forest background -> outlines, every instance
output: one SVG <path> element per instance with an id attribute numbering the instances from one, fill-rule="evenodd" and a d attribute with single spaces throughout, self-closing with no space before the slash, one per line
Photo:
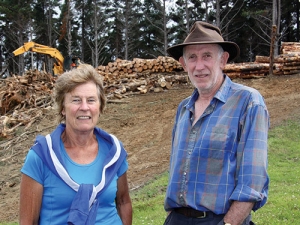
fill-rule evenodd
<path id="1" fill-rule="evenodd" d="M 64 57 L 78 56 L 84 62 L 94 66 L 105 65 L 117 59 L 130 60 L 137 58 L 151 59 L 167 55 L 166 48 L 183 41 L 193 23 L 198 20 L 209 22 L 215 24 L 220 28 L 225 40 L 236 42 L 241 47 L 241 53 L 236 62 L 253 62 L 256 55 L 269 56 L 273 24 L 277 27 L 275 35 L 275 56 L 280 50 L 280 42 L 299 42 L 299 0 L 201 0 L 62 0 L 0 0 L 0 66 L 8 66 L 10 72 L 14 74 L 23 74 L 25 70 L 34 68 L 52 71 L 53 61 L 49 56 L 42 54 L 23 54 L 17 57 L 10 57 L 12 52 L 27 42 L 31 41 L 58 49 Z"/>

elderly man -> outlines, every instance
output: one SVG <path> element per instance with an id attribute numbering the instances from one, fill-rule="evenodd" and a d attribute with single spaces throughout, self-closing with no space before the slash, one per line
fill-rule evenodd
<path id="1" fill-rule="evenodd" d="M 210 225 L 244 225 L 253 224 L 250 213 L 262 207 L 267 201 L 269 178 L 267 172 L 267 143 L 269 124 L 269 115 L 263 98 L 257 90 L 232 82 L 230 78 L 223 73 L 226 63 L 236 58 L 239 53 L 239 48 L 235 43 L 226 41 L 222 37 L 219 28 L 210 24 L 198 21 L 192 27 L 189 34 L 183 43 L 170 47 L 167 52 L 181 63 L 195 89 L 191 96 L 183 100 L 179 105 L 172 134 L 172 146 L 170 160 L 170 172 L 164 208 L 169 213 L 164 224 L 169 225 L 201 224 Z"/>

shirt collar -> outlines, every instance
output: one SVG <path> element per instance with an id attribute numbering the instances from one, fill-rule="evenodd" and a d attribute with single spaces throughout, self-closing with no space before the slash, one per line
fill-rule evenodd
<path id="1" fill-rule="evenodd" d="M 214 98 L 218 99 L 220 101 L 225 103 L 228 97 L 228 95 L 232 82 L 230 78 L 226 75 L 224 75 L 224 80 L 221 86 L 215 95 Z M 195 103 L 199 96 L 199 93 L 197 89 L 195 88 L 189 100 L 185 106 L 187 109 L 191 110 L 193 107 Z"/>
<path id="2" fill-rule="evenodd" d="M 217 92 L 214 97 L 215 98 L 224 103 L 225 103 L 228 98 L 228 94 L 231 86 L 232 84 L 232 82 L 230 78 L 226 75 L 224 75 L 224 80 L 221 86 Z"/>

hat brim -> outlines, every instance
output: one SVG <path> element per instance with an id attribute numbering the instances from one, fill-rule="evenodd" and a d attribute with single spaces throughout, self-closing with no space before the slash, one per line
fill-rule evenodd
<path id="1" fill-rule="evenodd" d="M 189 45 L 209 44 L 218 44 L 222 46 L 223 50 L 229 53 L 229 57 L 228 61 L 232 61 L 239 56 L 240 52 L 240 49 L 236 43 L 232 42 L 225 41 L 223 42 L 196 42 L 184 43 L 176 45 L 173 46 L 167 49 L 168 54 L 172 57 L 178 61 L 179 59 L 183 54 L 183 47 Z"/>

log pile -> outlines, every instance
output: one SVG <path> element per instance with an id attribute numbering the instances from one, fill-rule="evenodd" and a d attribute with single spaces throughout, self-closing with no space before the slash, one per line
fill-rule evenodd
<path id="1" fill-rule="evenodd" d="M 114 62 L 108 63 L 108 66 L 99 66 L 97 69 L 98 73 L 103 76 L 104 84 L 107 96 L 109 99 L 114 98 L 121 99 L 129 95 L 141 93 L 143 94 L 149 92 L 160 92 L 171 88 L 175 85 L 189 82 L 186 74 L 181 72 L 184 70 L 179 62 L 170 57 L 159 56 L 157 59 L 145 59 L 135 58 L 131 61 L 118 59 Z"/>
<path id="2" fill-rule="evenodd" d="M 14 75 L 5 79 L 1 79 L 0 88 L 0 138 L 7 138 L 13 135 L 18 127 L 23 126 L 25 130 L 29 129 L 32 123 L 40 119 L 47 110 L 51 109 L 53 105 L 52 92 L 56 78 L 49 73 L 35 70 L 33 71 L 28 71 L 22 76 Z M 152 92 L 159 92 L 170 88 L 175 85 L 188 82 L 186 74 L 179 73 L 182 69 L 181 65 L 176 61 L 169 57 L 160 57 L 155 60 L 148 60 L 136 59 L 132 61 L 118 60 L 114 63 L 110 63 L 103 71 L 103 67 L 96 68 L 98 72 L 103 78 L 104 84 L 104 88 L 107 94 L 108 101 L 115 102 L 114 99 L 118 100 L 126 97 L 131 94 Z"/>
<path id="3" fill-rule="evenodd" d="M 255 78 L 264 77 L 268 75 L 269 73 L 269 63 L 261 63 L 253 62 L 249 62 L 247 63 L 242 63 L 228 64 L 225 66 L 224 73 L 228 75 L 229 77 L 233 79 L 236 78 L 241 78 L 245 79 L 250 78 Z"/>
<path id="4" fill-rule="evenodd" d="M 183 84 L 186 85 L 189 83 L 188 77 L 179 62 L 170 57 L 163 57 L 161 56 L 156 59 L 141 59 L 137 58 L 132 61 L 118 59 L 114 62 L 109 63 L 107 66 L 100 66 L 96 68 L 98 72 L 103 78 L 105 91 L 109 102 L 126 102 L 119 100 L 134 94 L 141 94 L 151 92 L 160 92 Z M 22 126 L 28 129 L 30 125 L 40 118 L 46 110 L 50 109 L 53 104 L 51 96 L 53 87 L 55 83 L 55 77 L 48 73 L 39 71 L 29 71 L 22 76 L 13 76 L 5 79 L 1 79 L 0 88 L 0 137 L 8 137 L 13 134 L 17 127 Z M 274 74 L 281 75 L 286 75 L 300 73 L 300 43 L 282 43 L 281 54 L 275 58 L 274 70 Z M 266 77 L 269 73 L 269 57 L 257 56 L 255 62 L 243 63 L 227 64 L 224 71 L 230 78 L 249 78 Z"/>
<path id="5" fill-rule="evenodd" d="M 154 59 L 145 59 L 135 58 L 131 61 L 118 59 L 114 62 L 110 62 L 107 66 L 100 66 L 97 68 L 100 74 L 106 77 L 107 78 L 113 76 L 111 77 L 116 77 L 122 78 L 134 73 L 140 73 L 144 71 L 148 71 L 154 73 L 167 72 L 167 73 L 178 70 L 182 70 L 182 68 L 181 64 L 177 61 L 170 57 L 159 56 L 158 58 Z"/>
<path id="6" fill-rule="evenodd" d="M 276 75 L 289 75 L 296 74 L 300 73 L 300 43 L 296 42 L 283 42 L 281 44 L 280 55 L 274 57 L 273 74 Z M 249 78 L 264 77 L 269 74 L 269 67 L 270 57 L 266 56 L 256 56 L 255 62 L 243 63 L 227 64 L 224 71 L 229 77 L 234 78 Z"/>
<path id="7" fill-rule="evenodd" d="M 51 94 L 55 80 L 49 73 L 33 70 L 35 71 L 29 71 L 23 76 L 13 76 L 5 79 L 1 79 L 0 88 L 0 137 L 4 137 L 6 138 L 13 134 L 17 127 L 21 126 L 25 126 L 25 130 L 29 128 L 32 124 L 42 116 L 44 111 L 51 107 L 52 103 Z"/>
<path id="8" fill-rule="evenodd" d="M 153 73 L 148 71 L 144 71 L 139 73 L 135 73 L 125 76 L 122 78 L 116 77 L 115 79 L 109 78 L 110 79 L 104 78 L 104 83 L 106 94 L 108 99 L 114 99 L 112 98 L 120 99 L 125 98 L 129 95 L 136 94 L 144 94 L 150 92 L 155 92 L 155 93 L 170 89 L 176 85 L 184 84 L 188 83 L 188 78 L 186 74 L 181 72 L 161 73 Z"/>
<path id="9" fill-rule="evenodd" d="M 281 51 L 280 49 L 281 54 L 274 58 L 274 75 L 289 75 L 296 74 L 300 73 L 300 43 L 296 42 L 283 42 L 281 46 Z M 260 56 L 256 56 L 256 62 L 261 63 L 267 63 L 270 61 L 269 57 Z"/>

